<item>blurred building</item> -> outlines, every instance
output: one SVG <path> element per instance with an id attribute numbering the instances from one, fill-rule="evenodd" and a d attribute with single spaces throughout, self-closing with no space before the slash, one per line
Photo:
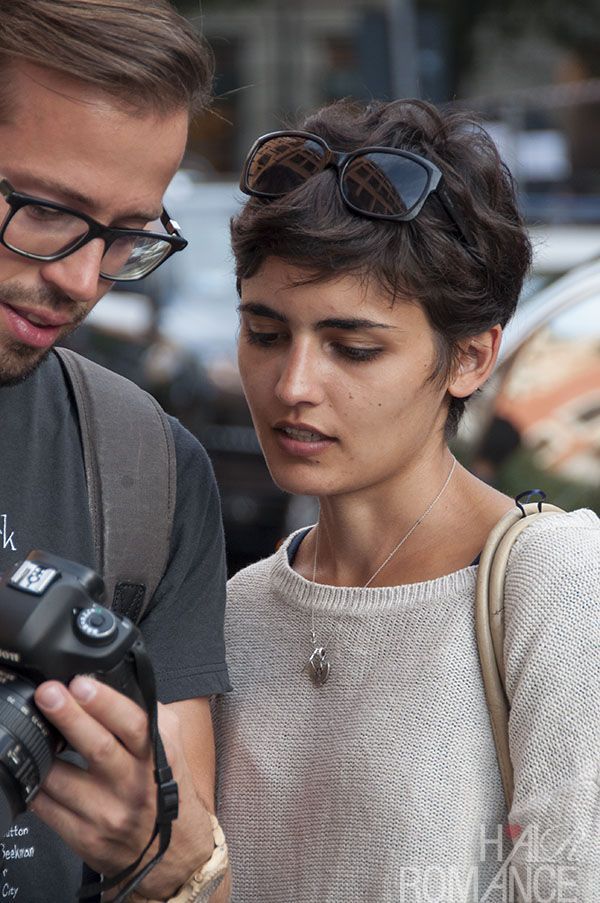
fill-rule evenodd
<path id="1" fill-rule="evenodd" d="M 533 221 L 600 222 L 600 15 L 591 16 L 595 0 L 567 0 L 559 6 L 532 0 L 525 6 L 514 0 L 492 0 L 476 6 L 455 0 L 343 0 L 203 0 L 202 27 L 215 52 L 217 102 L 196 126 L 192 138 L 191 164 L 225 173 L 238 173 L 245 152 L 256 136 L 294 121 L 303 112 L 339 97 L 374 98 L 418 96 L 437 102 L 457 102 L 482 113 L 522 188 L 524 207 Z M 196 6 L 189 0 L 179 0 L 178 6 L 193 17 Z"/>
<path id="2" fill-rule="evenodd" d="M 217 77 L 216 90 L 218 98 L 213 110 L 196 127 L 194 146 L 207 156 L 220 171 L 238 171 L 245 152 L 257 135 L 282 126 L 297 114 L 346 95 L 358 98 L 414 96 L 420 93 L 440 101 L 445 97 L 444 51 L 441 43 L 443 32 L 441 16 L 433 12 L 416 18 L 412 5 L 380 0 L 295 0 L 270 0 L 266 2 L 205 4 L 201 26 L 215 53 Z"/>

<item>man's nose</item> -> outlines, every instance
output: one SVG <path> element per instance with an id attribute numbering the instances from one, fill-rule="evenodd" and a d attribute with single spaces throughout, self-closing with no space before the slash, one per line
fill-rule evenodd
<path id="1" fill-rule="evenodd" d="M 291 407 L 304 403 L 315 405 L 322 401 L 324 394 L 320 368 L 317 350 L 312 348 L 309 342 L 304 343 L 292 344 L 282 361 L 281 369 L 275 391 L 277 398 L 286 405 Z"/>
<path id="2" fill-rule="evenodd" d="M 63 294 L 78 302 L 92 307 L 110 284 L 100 278 L 101 263 L 105 248 L 104 242 L 100 239 L 94 239 L 70 255 L 60 260 L 47 262 L 41 266 L 40 273 L 45 282 L 49 283 Z"/>

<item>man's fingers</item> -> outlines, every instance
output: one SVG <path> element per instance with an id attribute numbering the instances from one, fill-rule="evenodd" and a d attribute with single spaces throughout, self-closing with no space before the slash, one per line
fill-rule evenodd
<path id="1" fill-rule="evenodd" d="M 82 769 L 56 759 L 43 783 L 43 792 L 55 802 L 79 816 L 86 817 L 94 813 L 94 806 L 97 806 L 97 801 L 94 797 L 97 783 L 87 772 Z M 33 807 L 35 810 L 36 797 L 34 801 Z"/>
<path id="2" fill-rule="evenodd" d="M 133 861 L 149 838 L 150 830 L 144 831 L 144 825 L 139 824 L 134 810 L 117 800 L 104 800 L 104 806 L 96 809 L 95 813 L 81 814 L 74 810 L 72 799 L 65 805 L 46 792 L 46 783 L 28 807 L 53 830 L 61 836 L 72 850 L 86 860 L 90 866 L 108 875 L 116 873 Z"/>
<path id="3" fill-rule="evenodd" d="M 76 838 L 81 850 L 86 850 L 86 844 L 92 840 L 91 833 L 86 823 L 70 809 L 59 804 L 42 790 L 37 793 L 35 798 L 29 805 L 29 809 L 37 815 L 54 831 L 64 837 Z M 80 852 L 74 843 L 73 848 L 76 852 Z"/>
<path id="4" fill-rule="evenodd" d="M 117 737 L 132 754 L 141 759 L 150 753 L 150 742 L 147 717 L 144 711 L 133 701 L 105 684 L 87 677 L 79 676 L 70 681 L 69 690 L 80 705 L 112 734 Z"/>
<path id="5" fill-rule="evenodd" d="M 141 759 L 149 748 L 145 715 L 134 703 L 107 687 L 87 678 L 80 677 L 71 682 L 72 693 L 59 682 L 52 681 L 41 684 L 36 690 L 35 700 L 42 713 L 60 732 L 71 746 L 87 760 L 91 770 L 107 775 L 127 774 L 127 751 Z M 122 741 L 126 748 L 122 746 L 117 737 Z"/>
<path id="6" fill-rule="evenodd" d="M 108 838 L 125 835 L 131 838 L 144 816 L 149 820 L 154 814 L 154 796 L 148 794 L 146 783 L 142 780 L 125 788 L 122 781 L 115 787 L 106 787 L 106 780 L 101 783 L 89 773 L 73 765 L 57 760 L 53 765 L 43 784 L 43 793 L 59 806 L 93 825 L 101 836 Z M 32 808 L 37 808 L 35 799 Z"/>

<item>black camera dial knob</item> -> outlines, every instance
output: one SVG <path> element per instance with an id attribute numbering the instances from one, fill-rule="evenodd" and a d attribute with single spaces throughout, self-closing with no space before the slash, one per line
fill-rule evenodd
<path id="1" fill-rule="evenodd" d="M 103 644 L 109 642 L 117 632 L 117 622 L 114 615 L 108 610 L 100 606 L 94 606 L 89 608 L 83 609 L 78 613 L 76 620 L 77 631 L 83 640 L 96 644 Z"/>

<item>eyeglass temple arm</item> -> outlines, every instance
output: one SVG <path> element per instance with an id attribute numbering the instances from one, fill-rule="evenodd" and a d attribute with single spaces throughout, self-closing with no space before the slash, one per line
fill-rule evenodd
<path id="1" fill-rule="evenodd" d="M 164 206 L 160 218 L 162 224 L 170 235 L 174 235 L 181 238 L 182 237 L 181 228 L 177 222 L 171 218 Z"/>
<path id="2" fill-rule="evenodd" d="M 461 235 L 466 249 L 479 263 L 483 263 L 483 260 L 476 249 L 476 243 L 474 235 L 469 226 L 466 218 L 458 209 L 444 188 L 440 187 L 435 193 L 440 203 L 447 215 L 454 223 Z"/>
<path id="3" fill-rule="evenodd" d="M 4 198 L 8 198 L 12 194 L 15 192 L 12 186 L 7 180 L 2 178 L 0 181 L 0 193 Z"/>

